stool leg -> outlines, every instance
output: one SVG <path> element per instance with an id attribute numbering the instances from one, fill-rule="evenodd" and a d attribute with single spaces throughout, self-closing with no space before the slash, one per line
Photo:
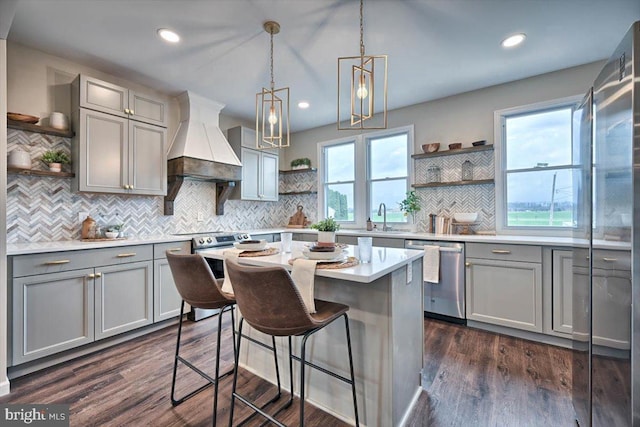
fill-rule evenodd
<path id="1" fill-rule="evenodd" d="M 294 392 L 293 369 L 293 365 L 292 342 L 292 338 L 290 335 L 288 338 L 289 359 L 289 363 L 290 385 L 290 396 L 289 401 L 285 406 L 285 407 L 289 407 L 293 402 Z"/>
<path id="2" fill-rule="evenodd" d="M 349 325 L 349 321 L 347 313 L 344 313 L 345 326 L 346 332 L 348 352 L 350 371 L 352 390 L 352 394 L 354 407 L 355 419 L 355 425 L 359 427 L 359 419 L 358 414 L 356 393 L 355 382 L 354 369 L 353 364 L 351 343 Z"/>
<path id="3" fill-rule="evenodd" d="M 179 324 L 177 338 L 176 349 L 175 353 L 172 380 L 171 397 L 172 405 L 175 406 L 179 403 L 179 400 L 175 399 L 175 387 L 177 370 L 179 353 L 180 343 L 181 339 L 182 321 L 183 323 L 184 307 L 185 303 L 182 299 L 180 314 Z"/>
<path id="4" fill-rule="evenodd" d="M 213 426 L 216 427 L 217 411 L 217 403 L 219 383 L 219 373 L 220 357 L 221 341 L 222 319 L 226 307 L 223 307 L 218 315 L 218 325 L 217 338 L 216 353 L 215 376 L 216 380 L 214 384 L 214 393 L 213 416 Z"/>
<path id="5" fill-rule="evenodd" d="M 276 344 L 275 340 L 275 336 L 272 336 L 272 345 L 274 357 L 277 383 L 277 387 L 278 391 L 275 400 L 278 400 L 281 396 L 281 383 L 279 371 L 279 366 L 277 356 Z"/>
<path id="6" fill-rule="evenodd" d="M 300 427 L 304 427 L 304 414 L 305 392 L 305 380 L 306 354 L 306 342 L 308 338 L 311 334 L 304 334 L 301 345 L 301 357 L 300 388 Z M 316 331 L 312 331 L 312 333 Z"/>
<path id="7" fill-rule="evenodd" d="M 237 336 L 237 345 L 235 348 L 235 356 L 234 367 L 235 365 L 234 373 L 232 389 L 232 393 L 231 397 L 229 423 L 229 427 L 232 427 L 233 423 L 234 408 L 236 392 L 237 385 L 238 367 L 239 360 L 240 348 L 244 318 L 241 318 L 239 324 L 239 328 Z"/>

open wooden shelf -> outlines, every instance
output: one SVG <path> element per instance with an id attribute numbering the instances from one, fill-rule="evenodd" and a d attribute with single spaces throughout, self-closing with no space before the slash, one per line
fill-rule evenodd
<path id="1" fill-rule="evenodd" d="M 279 172 L 282 174 L 292 174 L 297 173 L 312 172 L 316 172 L 317 170 L 317 168 L 306 168 L 306 169 L 286 170 L 280 170 Z"/>
<path id="2" fill-rule="evenodd" d="M 13 129 L 22 130 L 31 132 L 63 137 L 70 138 L 74 137 L 74 132 L 70 130 L 65 131 L 57 129 L 50 127 L 40 126 L 33 124 L 26 123 L 7 119 L 7 127 Z"/>
<path id="3" fill-rule="evenodd" d="M 463 181 L 445 182 L 439 182 L 419 184 L 412 184 L 412 188 L 424 188 L 439 187 L 454 186 L 471 185 L 475 185 L 494 184 L 494 179 L 484 179 L 480 180 Z"/>
<path id="4" fill-rule="evenodd" d="M 418 159 L 434 157 L 451 155 L 462 154 L 469 154 L 477 152 L 493 150 L 494 148 L 493 144 L 481 146 L 465 148 L 450 150 L 443 151 L 439 151 L 432 153 L 427 153 L 413 154 L 411 157 L 415 159 Z"/>
<path id="5" fill-rule="evenodd" d="M 308 195 L 317 194 L 317 191 L 301 191 L 297 192 L 280 192 L 279 195 Z"/>
<path id="6" fill-rule="evenodd" d="M 7 173 L 10 174 L 28 175 L 35 176 L 44 176 L 66 178 L 71 178 L 75 177 L 75 173 L 65 172 L 56 172 L 28 169 L 17 168 L 11 167 L 7 167 Z"/>

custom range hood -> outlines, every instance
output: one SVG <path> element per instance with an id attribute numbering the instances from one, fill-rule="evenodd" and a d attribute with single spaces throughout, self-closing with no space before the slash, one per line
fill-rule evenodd
<path id="1" fill-rule="evenodd" d="M 241 162 L 228 142 L 219 127 L 219 114 L 224 105 L 197 95 L 192 92 L 186 91 L 178 96 L 180 107 L 180 124 L 168 151 L 168 187 L 164 205 L 164 215 L 174 215 L 174 202 L 185 178 L 214 182 L 216 186 L 216 214 L 221 216 L 224 212 L 224 204 L 237 182 L 241 181 Z"/>

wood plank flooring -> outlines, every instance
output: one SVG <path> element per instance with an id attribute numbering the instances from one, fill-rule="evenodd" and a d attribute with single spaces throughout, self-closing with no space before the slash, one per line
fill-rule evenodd
<path id="1" fill-rule="evenodd" d="M 574 426 L 571 402 L 571 352 L 567 350 L 433 320 L 425 319 L 425 389 L 409 421 L 409 426 Z M 71 405 L 71 426 L 211 426 L 212 400 L 213 392 L 210 388 L 175 408 L 171 405 L 169 397 L 176 328 L 170 327 L 129 342 L 12 381 L 12 394 L 0 398 L 0 403 L 67 403 Z M 199 366 L 212 367 L 207 372 L 212 373 L 215 348 L 213 340 L 218 321 L 214 318 L 194 323 L 186 321 L 184 354 Z M 239 380 L 244 394 L 263 399 L 274 392 L 275 387 L 241 369 Z M 346 424 L 308 404 L 305 407 L 307 426 L 341 426 Z M 232 382 L 230 377 L 221 381 L 218 412 L 218 425 L 228 425 L 229 397 Z M 227 323 L 223 336 L 221 372 L 232 365 L 231 334 Z M 201 378 L 183 367 L 178 373 L 180 396 L 193 384 L 202 384 Z M 288 425 L 298 425 L 297 398 L 293 406 L 282 413 L 279 418 Z M 236 423 L 250 412 L 241 404 L 237 404 L 234 419 Z M 259 425 L 262 421 L 257 417 L 248 425 Z"/>

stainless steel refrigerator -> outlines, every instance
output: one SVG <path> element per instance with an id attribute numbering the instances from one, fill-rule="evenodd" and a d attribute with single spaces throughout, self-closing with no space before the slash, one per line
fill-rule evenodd
<path id="1" fill-rule="evenodd" d="M 573 401 L 579 426 L 640 426 L 640 21 L 633 24 L 598 76 L 577 112 L 578 120 L 574 121 L 574 158 L 581 167 L 576 170 L 573 180 L 578 222 L 573 260 L 572 318 L 574 350 L 572 363 Z"/>

